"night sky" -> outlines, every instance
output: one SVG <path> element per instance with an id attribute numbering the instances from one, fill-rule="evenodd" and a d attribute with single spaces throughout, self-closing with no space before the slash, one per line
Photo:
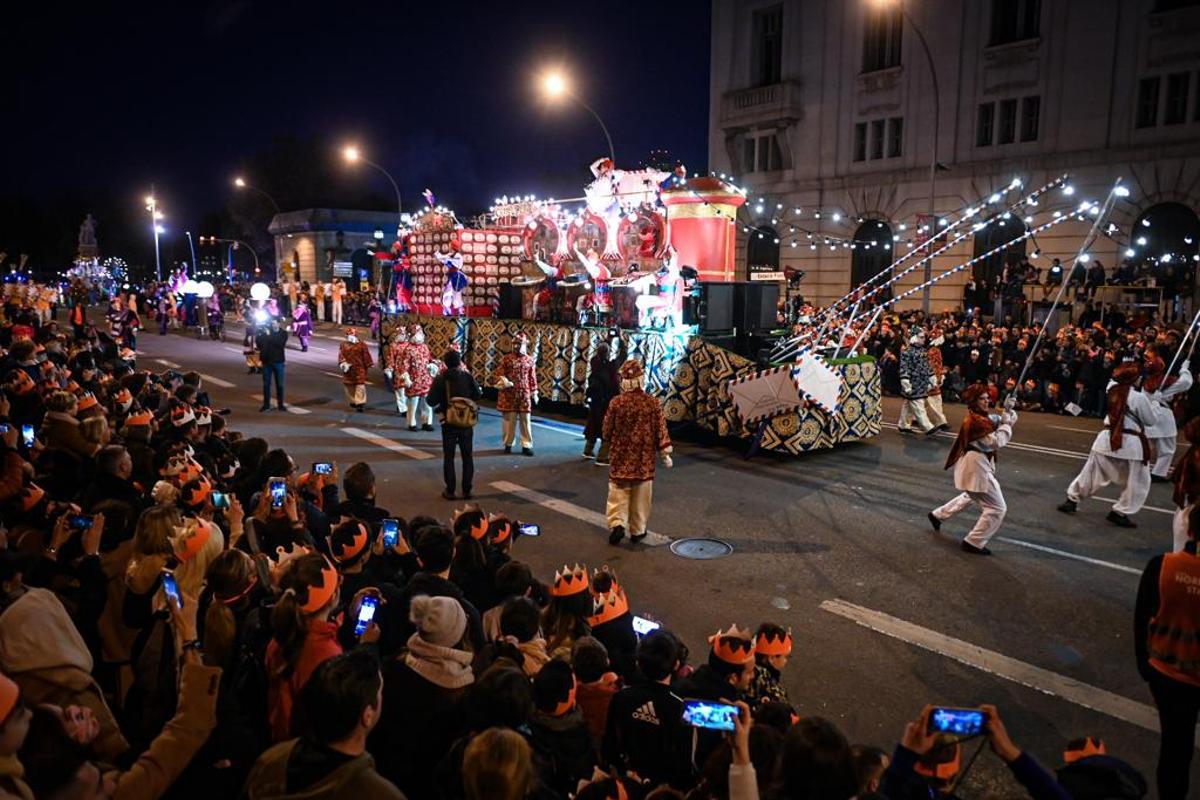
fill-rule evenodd
<path id="1" fill-rule="evenodd" d="M 153 182 L 168 219 L 167 250 L 176 253 L 184 227 L 203 234 L 205 226 L 236 226 L 266 213 L 242 196 L 232 196 L 231 178 L 239 172 L 277 197 L 285 209 L 297 202 L 392 209 L 395 197 L 383 176 L 367 167 L 346 168 L 337 161 L 340 144 L 352 141 L 398 178 L 407 210 L 416 210 L 424 187 L 463 216 L 481 211 L 499 194 L 577 196 L 590 175 L 586 165 L 608 150 L 598 124 L 578 105 L 546 106 L 535 80 L 545 64 L 560 65 L 572 76 L 575 90 L 604 117 L 612 133 L 619 164 L 636 166 L 653 149 L 666 149 L 694 170 L 705 170 L 708 103 L 709 3 L 705 0 L 587 3 L 339 2 L 252 3 L 235 1 L 71 4 L 27 1 L 6 10 L 3 168 L 0 183 L 0 250 L 30 253 L 38 268 L 56 269 L 71 256 L 79 222 L 88 210 L 97 215 L 103 255 L 122 255 L 134 263 L 150 258 L 142 199 Z M 279 137 L 293 141 L 291 164 L 280 166 Z"/>

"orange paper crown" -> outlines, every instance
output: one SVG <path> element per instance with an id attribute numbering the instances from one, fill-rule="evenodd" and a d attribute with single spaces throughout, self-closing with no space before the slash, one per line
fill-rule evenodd
<path id="1" fill-rule="evenodd" d="M 181 562 L 188 562 L 197 556 L 205 546 L 213 532 L 213 526 L 208 522 L 199 518 L 190 518 L 185 521 L 185 525 L 181 532 L 181 536 L 176 542 L 177 556 Z"/>
<path id="2" fill-rule="evenodd" d="M 181 498 L 186 506 L 190 507 L 194 507 L 203 503 L 211 496 L 213 489 L 212 483 L 205 476 L 201 475 L 196 478 L 185 483 L 181 488 Z"/>
<path id="3" fill-rule="evenodd" d="M 489 533 L 492 544 L 501 544 L 510 540 L 514 531 L 514 526 L 513 522 L 503 515 L 492 515 L 489 519 Z"/>
<path id="4" fill-rule="evenodd" d="M 322 584 L 312 584 L 308 587 L 307 598 L 300 606 L 302 612 L 310 614 L 314 613 L 329 603 L 339 587 L 339 576 L 336 569 L 326 560 L 322 573 Z"/>
<path id="5" fill-rule="evenodd" d="M 556 571 L 553 583 L 549 588 L 549 595 L 557 597 L 571 596 L 589 590 L 589 583 L 587 569 L 576 564 L 573 569 L 564 565 L 563 570 Z"/>
<path id="6" fill-rule="evenodd" d="M 593 600 L 593 614 L 587 620 L 590 627 L 594 628 L 618 618 L 629 612 L 629 606 L 626 594 L 617 587 L 614 591 L 610 591 L 596 596 Z"/>
<path id="7" fill-rule="evenodd" d="M 755 653 L 755 647 L 752 635 L 733 624 L 727 631 L 719 631 L 709 638 L 713 654 L 721 660 L 733 665 L 743 665 L 753 660 Z"/>
<path id="8" fill-rule="evenodd" d="M 128 389 L 123 387 L 114 396 L 114 400 L 117 405 L 124 409 L 129 407 L 133 401 L 132 393 Z"/>
<path id="9" fill-rule="evenodd" d="M 33 509 L 45 496 L 45 491 L 35 484 L 31 483 L 22 489 L 20 496 L 20 500 L 22 511 L 27 512 Z"/>
<path id="10" fill-rule="evenodd" d="M 142 425 L 149 426 L 153 419 L 152 413 L 148 411 L 138 411 L 130 414 L 125 421 L 125 426 L 135 426 Z"/>
<path id="11" fill-rule="evenodd" d="M 1071 764 L 1084 758 L 1101 755 L 1106 755 L 1106 746 L 1102 740 L 1088 736 L 1083 739 L 1070 742 L 1064 752 L 1063 757 L 1066 764 Z"/>
<path id="12" fill-rule="evenodd" d="M 764 634 L 757 637 L 755 644 L 755 653 L 759 655 L 772 656 L 789 656 L 792 650 L 793 641 L 790 629 L 781 636 L 771 636 Z"/>
<path id="13" fill-rule="evenodd" d="M 928 764 L 923 761 L 918 761 L 914 766 L 914 771 L 918 774 L 930 778 L 934 778 L 940 781 L 947 781 L 955 777 L 961 769 L 961 746 L 957 743 L 952 745 L 953 749 L 953 756 L 949 761 L 933 764 Z"/>
<path id="14" fill-rule="evenodd" d="M 78 401 L 77 406 L 77 412 L 81 412 L 97 406 L 98 405 L 98 401 L 94 394 L 90 392 L 85 392 Z"/>
<path id="15" fill-rule="evenodd" d="M 369 539 L 367 527 L 362 522 L 358 522 L 356 531 L 348 542 L 339 548 L 336 543 L 331 542 L 330 550 L 334 560 L 340 563 L 345 563 L 357 557 L 367 546 Z"/>

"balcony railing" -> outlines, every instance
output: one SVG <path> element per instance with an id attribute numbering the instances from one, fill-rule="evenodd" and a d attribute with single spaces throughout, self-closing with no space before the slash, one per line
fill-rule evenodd
<path id="1" fill-rule="evenodd" d="M 800 91 L 800 83 L 793 81 L 786 81 L 781 83 L 726 92 L 722 98 L 722 123 L 727 127 L 736 127 L 742 125 L 787 122 L 799 119 L 802 114 Z"/>

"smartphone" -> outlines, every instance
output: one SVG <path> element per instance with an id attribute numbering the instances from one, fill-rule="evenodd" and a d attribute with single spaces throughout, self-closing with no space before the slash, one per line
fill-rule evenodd
<path id="1" fill-rule="evenodd" d="M 394 548 L 397 544 L 400 533 L 399 524 L 399 520 L 394 518 L 386 518 L 381 521 L 381 527 L 383 538 L 383 543 L 386 548 Z"/>
<path id="2" fill-rule="evenodd" d="M 212 501 L 214 509 L 230 509 L 230 504 L 229 498 L 226 493 L 218 491 L 212 491 Z"/>
<path id="3" fill-rule="evenodd" d="M 661 628 L 661 623 L 640 616 L 634 615 L 632 621 L 632 628 L 639 638 Z"/>
<path id="4" fill-rule="evenodd" d="M 366 595 L 362 598 L 354 630 L 354 636 L 362 636 L 373 621 L 378 605 L 378 598 L 373 595 Z"/>
<path id="5" fill-rule="evenodd" d="M 927 733 L 948 733 L 964 737 L 971 737 L 981 735 L 985 730 L 988 719 L 987 713 L 977 709 L 941 707 L 936 707 L 930 712 Z"/>
<path id="6" fill-rule="evenodd" d="M 333 462 L 314 462 L 312 466 L 312 472 L 316 474 L 325 475 L 331 475 L 333 472 Z"/>
<path id="7" fill-rule="evenodd" d="M 162 583 L 163 591 L 169 599 L 176 607 L 181 609 L 183 606 L 183 600 L 173 573 L 169 570 L 162 570 Z"/>
<path id="8" fill-rule="evenodd" d="M 11 429 L 9 423 L 0 423 L 0 434 L 7 434 Z"/>
<path id="9" fill-rule="evenodd" d="M 533 523 L 520 523 L 519 528 L 520 534 L 523 536 L 531 536 L 535 537 L 540 536 L 540 525 Z"/>
<path id="10" fill-rule="evenodd" d="M 682 717 L 685 722 L 693 727 L 730 732 L 735 731 L 735 721 L 740 713 L 737 706 L 728 704 L 697 700 L 685 700 Z"/>
<path id="11" fill-rule="evenodd" d="M 287 489 L 286 479 L 282 478 L 271 478 L 269 481 L 269 487 L 271 507 L 276 509 L 284 507 L 286 499 Z"/>
<path id="12" fill-rule="evenodd" d="M 34 445 L 35 434 L 34 425 L 27 423 L 22 425 L 22 440 L 26 448 L 30 448 Z"/>
<path id="13" fill-rule="evenodd" d="M 73 514 L 68 517 L 68 527 L 72 530 L 76 530 L 80 531 L 89 529 L 93 525 L 94 519 L 91 515 L 79 514 Z"/>

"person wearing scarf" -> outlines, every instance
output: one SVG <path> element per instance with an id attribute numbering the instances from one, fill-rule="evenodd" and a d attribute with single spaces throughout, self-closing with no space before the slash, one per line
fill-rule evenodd
<path id="1" fill-rule="evenodd" d="M 1151 464 L 1156 459 L 1145 429 L 1161 423 L 1161 417 L 1171 412 L 1134 386 L 1139 374 L 1137 363 L 1125 362 L 1115 369 L 1107 389 L 1107 415 L 1104 429 L 1097 434 L 1086 462 L 1078 475 L 1066 489 L 1067 499 L 1057 507 L 1060 512 L 1071 514 L 1076 512 L 1078 502 L 1112 483 L 1123 484 L 1122 493 L 1106 517 L 1108 521 L 1121 527 L 1132 528 L 1137 526 L 1129 517 L 1141 509 L 1149 493 Z"/>
<path id="2" fill-rule="evenodd" d="M 980 506 L 981 512 L 977 522 L 961 543 L 963 552 L 979 555 L 991 555 L 987 542 L 1000 528 L 1006 513 L 1006 503 L 995 473 L 996 452 L 1010 441 L 1017 418 L 1016 412 L 1006 408 L 1000 415 L 992 414 L 991 398 L 984 384 L 972 384 L 962 395 L 969 409 L 946 461 L 945 470 L 954 467 L 955 488 L 961 492 L 945 504 L 928 513 L 928 518 L 935 531 L 940 531 L 941 524 L 973 503 Z"/>

